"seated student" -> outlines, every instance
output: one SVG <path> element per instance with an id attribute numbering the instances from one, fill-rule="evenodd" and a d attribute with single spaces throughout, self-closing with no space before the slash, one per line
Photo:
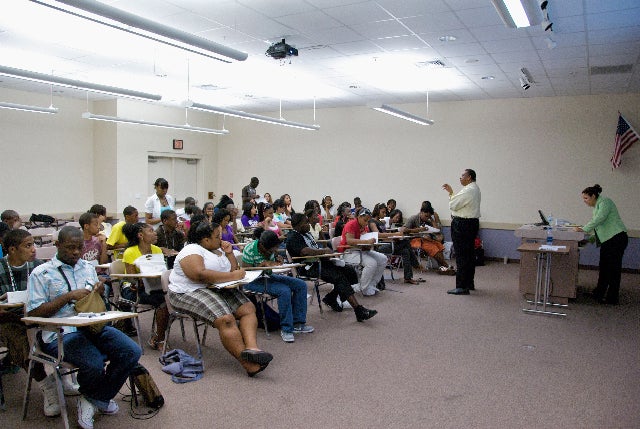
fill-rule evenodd
<path id="1" fill-rule="evenodd" d="M 344 225 L 352 218 L 351 209 L 351 203 L 345 201 L 345 202 L 341 203 L 337 210 L 337 214 L 335 218 L 334 227 L 334 237 L 341 236 Z"/>
<path id="2" fill-rule="evenodd" d="M 234 203 L 232 199 L 227 195 L 222 195 L 218 203 L 218 204 L 215 205 L 214 209 L 214 213 L 221 209 L 227 209 L 228 205 L 234 205 Z"/>
<path id="3" fill-rule="evenodd" d="M 194 205 L 193 206 L 189 206 L 185 208 L 185 213 L 189 216 L 189 220 L 184 221 L 184 230 L 185 236 L 188 236 L 188 232 L 190 228 L 192 219 L 196 216 L 200 215 L 204 215 L 202 211 L 198 206 Z"/>
<path id="4" fill-rule="evenodd" d="M 104 235 L 107 239 L 109 236 L 111 231 L 112 225 L 109 223 L 105 222 L 107 215 L 106 207 L 102 205 L 98 204 L 93 204 L 88 212 L 96 214 L 98 216 L 100 229 L 99 233 Z"/>
<path id="5" fill-rule="evenodd" d="M 178 252 L 183 248 L 185 241 L 185 236 L 183 232 L 177 229 L 178 223 L 178 219 L 175 211 L 171 210 L 166 210 L 161 213 L 161 224 L 157 230 L 157 241 L 156 245 L 161 248 L 166 257 L 168 269 L 172 269 L 174 264 L 175 258 Z"/>
<path id="6" fill-rule="evenodd" d="M 155 308 L 156 331 L 148 341 L 148 345 L 155 350 L 162 349 L 169 316 L 160 279 L 157 279 L 143 279 L 143 285 L 135 284 L 131 287 L 123 288 L 120 296 L 130 301 L 136 301 L 136 293 L 140 303 L 151 305 Z M 123 258 L 126 269 L 126 273 L 135 274 L 140 272 L 141 256 L 146 255 L 158 254 L 162 255 L 162 250 L 154 244 L 157 242 L 157 234 L 151 225 L 143 223 L 126 224 L 123 230 L 129 241 L 129 247 L 124 251 Z"/>
<path id="7" fill-rule="evenodd" d="M 189 234 L 189 243 L 179 252 L 171 275 L 168 296 L 172 306 L 179 311 L 206 321 L 218 330 L 221 341 L 226 350 L 239 361 L 251 378 L 266 368 L 273 357 L 270 353 L 262 351 L 257 344 L 257 320 L 254 306 L 240 289 L 208 289 L 208 284 L 244 279 L 245 271 L 239 267 L 229 243 L 221 240 L 221 229 L 219 225 L 200 220 L 194 221 Z"/>
<path id="8" fill-rule="evenodd" d="M 0 215 L 0 221 L 4 222 L 9 225 L 10 229 L 18 229 L 22 227 L 22 222 L 18 213 L 14 210 L 4 210 Z"/>
<path id="9" fill-rule="evenodd" d="M 327 195 L 322 199 L 321 210 L 320 214 L 325 220 L 329 221 L 333 220 L 336 215 L 336 208 L 333 204 L 331 195 Z"/>
<path id="10" fill-rule="evenodd" d="M 123 211 L 124 220 L 117 223 L 112 227 L 110 235 L 106 242 L 108 250 L 114 250 L 113 259 L 122 259 L 123 250 L 128 246 L 128 240 L 123 232 L 124 225 L 137 223 L 139 218 L 138 211 L 134 206 L 126 206 Z"/>
<path id="11" fill-rule="evenodd" d="M 3 257 L 5 252 L 3 247 L 3 243 L 4 237 L 11 229 L 9 225 L 7 223 L 0 221 L 0 257 Z"/>
<path id="12" fill-rule="evenodd" d="M 389 214 L 396 209 L 397 205 L 396 200 L 394 199 L 389 199 L 386 204 L 386 205 L 387 214 Z"/>
<path id="13" fill-rule="evenodd" d="M 343 302 L 348 302 L 354 309 L 358 323 L 377 315 L 377 310 L 368 309 L 358 303 L 351 285 L 359 283 L 354 267 L 348 266 L 339 267 L 327 258 L 319 258 L 319 262 L 314 262 L 302 268 L 306 275 L 317 278 L 318 272 L 318 264 L 321 264 L 321 279 L 334 285 L 334 289 L 321 300 L 336 312 L 342 312 L 342 306 L 337 303 L 337 296 Z M 309 256 L 333 253 L 331 249 L 325 248 L 321 249 L 310 234 L 310 225 L 306 216 L 296 212 L 291 218 L 293 230 L 287 237 L 287 250 L 292 257 Z"/>
<path id="14" fill-rule="evenodd" d="M 344 253 L 344 258 L 347 263 L 355 265 L 362 262 L 363 266 L 362 274 L 360 280 L 360 285 L 363 295 L 368 296 L 373 295 L 380 290 L 377 285 L 383 282 L 383 275 L 387 262 L 387 256 L 381 253 L 375 251 L 368 247 L 360 247 L 361 252 L 353 251 Z M 349 221 L 344 227 L 342 232 L 340 245 L 337 250 L 343 253 L 347 246 L 368 245 L 372 245 L 376 242 L 373 238 L 366 240 L 360 239 L 361 235 L 369 232 L 368 223 L 372 213 L 366 208 L 362 207 L 356 214 L 356 218 Z"/>
<path id="15" fill-rule="evenodd" d="M 231 213 L 226 209 L 221 209 L 217 211 L 213 218 L 213 223 L 217 224 L 221 227 L 222 233 L 221 237 L 223 241 L 231 243 L 234 253 L 237 257 L 241 257 L 242 253 L 238 250 L 238 246 L 235 245 L 239 243 L 236 238 L 231 225 L 230 226 L 231 218 Z"/>
<path id="16" fill-rule="evenodd" d="M 427 225 L 431 226 L 440 230 L 440 233 L 433 233 L 428 236 L 433 239 L 442 243 L 444 243 L 444 235 L 442 232 L 442 225 L 438 213 L 434 211 L 430 201 L 423 201 L 421 207 L 429 216 L 429 218 L 426 223 Z"/>
<path id="17" fill-rule="evenodd" d="M 287 219 L 289 219 L 295 211 L 292 206 L 292 202 L 291 198 L 289 194 L 283 194 L 280 198 L 285 204 L 285 213 L 287 217 Z"/>
<path id="18" fill-rule="evenodd" d="M 64 360 L 79 368 L 78 376 L 79 390 L 82 395 L 78 401 L 78 424 L 85 429 L 92 429 L 94 416 L 97 410 L 103 414 L 116 414 L 120 408 L 113 399 L 117 394 L 141 356 L 141 350 L 136 343 L 116 328 L 106 325 L 99 333 L 94 334 L 89 331 L 72 327 L 65 327 L 63 340 Z M 66 226 L 60 230 L 57 241 L 58 253 L 52 260 L 36 267 L 28 278 L 28 301 L 26 307 L 29 316 L 38 317 L 69 317 L 77 315 L 73 303 L 89 294 L 86 284 L 90 284 L 102 294 L 103 284 L 99 281 L 94 267 L 79 258 L 83 247 L 83 233 L 77 228 Z M 56 355 L 58 345 L 55 332 L 42 331 L 42 350 L 51 355 Z"/>
<path id="19" fill-rule="evenodd" d="M 282 199 L 277 199 L 273 204 L 273 222 L 277 225 L 280 230 L 284 229 L 288 229 L 291 227 L 291 223 L 288 217 L 285 212 L 286 206 Z"/>
<path id="20" fill-rule="evenodd" d="M 33 238 L 27 231 L 19 229 L 10 230 L 5 236 L 4 245 L 7 255 L 0 260 L 0 295 L 4 296 L 7 292 L 22 291 L 27 290 L 27 281 L 30 273 L 43 262 L 35 258 L 36 252 Z M 27 373 L 29 364 L 29 345 L 26 326 L 20 321 L 24 314 L 22 307 L 6 310 L 0 309 L 0 342 L 7 346 L 9 363 L 22 367 Z M 34 360 L 32 372 L 33 376 L 43 393 L 44 413 L 47 416 L 55 416 L 60 414 L 60 409 L 56 387 L 56 382 L 53 374 L 47 376 L 43 364 Z M 64 377 L 65 390 L 69 390 L 67 377 Z"/>
<path id="21" fill-rule="evenodd" d="M 324 222 L 324 218 L 321 214 L 321 208 L 319 202 L 316 200 L 308 200 L 305 204 L 304 208 L 303 213 L 305 213 L 309 210 L 313 210 L 316 211 L 319 224 L 322 226 Z"/>
<path id="22" fill-rule="evenodd" d="M 95 265 L 108 263 L 108 258 L 106 241 L 106 237 L 99 233 L 100 224 L 98 215 L 91 212 L 86 212 L 80 216 L 79 221 L 83 234 L 84 244 L 81 258 L 95 266 Z"/>
<path id="23" fill-rule="evenodd" d="M 241 219 L 242 225 L 246 228 L 252 228 L 257 227 L 260 221 L 258 213 L 257 205 L 252 202 L 247 202 L 243 204 L 243 213 Z"/>
<path id="24" fill-rule="evenodd" d="M 185 208 L 180 208 L 176 210 L 175 211 L 179 222 L 184 222 L 188 220 L 190 220 L 190 212 L 187 212 L 187 208 L 190 207 L 195 206 L 197 202 L 195 198 L 193 197 L 186 197 L 184 201 Z"/>
<path id="25" fill-rule="evenodd" d="M 363 207 L 362 204 L 360 197 L 354 197 L 354 204 L 351 210 L 351 214 L 355 216 L 360 210 Z"/>
<path id="26" fill-rule="evenodd" d="M 440 241 L 425 235 L 411 240 L 411 246 L 415 249 L 421 249 L 429 256 L 435 259 L 439 265 L 438 274 L 451 275 L 455 275 L 455 269 L 449 266 L 443 256 L 444 246 Z M 423 206 L 419 213 L 407 219 L 404 225 L 405 228 L 404 233 L 414 233 L 426 231 L 430 220 L 430 215 L 426 207 Z"/>
<path id="27" fill-rule="evenodd" d="M 390 219 L 389 224 L 397 227 L 401 227 L 404 226 L 404 222 L 403 215 L 402 211 L 398 209 L 395 209 L 391 211 L 390 210 L 389 215 Z"/>
<path id="28" fill-rule="evenodd" d="M 307 286 L 304 281 L 288 276 L 271 274 L 266 281 L 266 292 L 273 296 L 277 297 L 278 309 L 280 315 L 281 335 L 284 342 L 295 342 L 293 333 L 310 333 L 315 330 L 312 326 L 306 325 L 307 303 Z M 276 255 L 280 247 L 280 241 L 277 235 L 272 231 L 264 231 L 259 227 L 256 232 L 257 239 L 244 247 L 242 259 L 243 266 L 273 267 L 282 264 L 282 258 Z M 265 288 L 265 278 L 258 278 L 252 282 L 244 286 L 244 289 L 257 292 L 263 292 Z"/>
<path id="29" fill-rule="evenodd" d="M 304 214 L 307 218 L 310 229 L 309 233 L 310 233 L 314 240 L 319 240 L 322 232 L 322 227 L 319 221 L 318 216 L 317 210 L 313 209 L 305 210 Z"/>
<path id="30" fill-rule="evenodd" d="M 260 221 L 260 225 L 264 230 L 268 230 L 274 232 L 282 242 L 287 238 L 282 232 L 282 230 L 277 223 L 274 218 L 274 207 L 266 203 L 258 203 L 258 214 Z"/>
<path id="31" fill-rule="evenodd" d="M 401 256 L 403 265 L 404 275 L 404 283 L 417 284 L 425 280 L 421 278 L 413 279 L 413 268 L 422 271 L 422 268 L 412 248 L 408 239 L 398 239 L 394 241 L 393 246 L 389 243 L 378 247 L 377 250 L 382 253 L 387 254 L 391 253 L 393 248 L 393 254 Z M 370 232 L 378 232 L 378 239 L 401 235 L 403 234 L 399 232 L 386 232 L 386 226 L 384 220 L 387 207 L 384 203 L 380 203 L 375 206 L 368 224 Z"/>

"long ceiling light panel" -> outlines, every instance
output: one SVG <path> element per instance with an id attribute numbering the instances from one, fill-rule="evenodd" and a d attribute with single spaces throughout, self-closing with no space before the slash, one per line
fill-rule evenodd
<path id="1" fill-rule="evenodd" d="M 218 55 L 240 61 L 247 60 L 248 54 L 183 31 L 145 18 L 93 0 L 31 0 L 32 2 L 104 25 L 184 50 L 228 63 L 230 61 L 213 55 Z"/>
<path id="2" fill-rule="evenodd" d="M 220 107 L 207 105 L 190 101 L 183 103 L 183 107 L 225 115 L 239 118 L 252 120 L 272 124 L 296 128 L 305 130 L 316 131 L 321 127 L 317 125 L 312 125 L 284 120 L 256 114 Z"/>
<path id="3" fill-rule="evenodd" d="M 0 108 L 10 109 L 15 110 L 33 112 L 37 113 L 54 114 L 58 113 L 58 108 L 51 106 L 47 108 L 43 107 L 27 105 L 19 104 L 4 102 L 0 102 Z"/>
<path id="4" fill-rule="evenodd" d="M 433 125 L 434 121 L 429 119 L 425 119 L 420 117 L 393 107 L 389 106 L 383 103 L 380 107 L 372 107 L 374 110 L 394 116 L 402 119 L 422 125 Z"/>
<path id="5" fill-rule="evenodd" d="M 80 81 L 52 75 L 20 69 L 0 65 L 0 75 L 32 81 L 77 89 L 129 98 L 141 99 L 151 101 L 159 101 L 163 96 L 155 94 L 104 85 L 93 83 Z"/>
<path id="6" fill-rule="evenodd" d="M 123 123 L 141 125 L 188 131 L 212 134 L 223 135 L 229 134 L 229 131 L 225 129 L 221 130 L 190 126 L 189 124 L 181 125 L 169 124 L 139 120 L 117 117 L 101 115 L 96 115 L 89 112 L 82 113 L 82 118 L 86 119 L 119 123 Z"/>
<path id="7" fill-rule="evenodd" d="M 514 28 L 519 28 L 533 26 L 541 23 L 543 18 L 539 0 L 491 0 L 501 18 L 507 27 Z"/>

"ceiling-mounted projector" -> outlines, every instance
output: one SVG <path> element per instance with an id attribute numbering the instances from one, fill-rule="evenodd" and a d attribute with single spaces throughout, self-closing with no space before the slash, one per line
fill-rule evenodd
<path id="1" fill-rule="evenodd" d="M 298 50 L 294 47 L 285 43 L 285 39 L 281 39 L 283 41 L 272 44 L 264 54 L 275 59 L 282 59 L 288 56 L 298 56 Z"/>

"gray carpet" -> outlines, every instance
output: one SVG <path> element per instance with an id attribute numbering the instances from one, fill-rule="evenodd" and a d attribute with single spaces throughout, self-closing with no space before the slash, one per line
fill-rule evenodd
<path id="1" fill-rule="evenodd" d="M 520 310 L 524 302 L 518 292 L 518 265 L 493 262 L 476 270 L 476 291 L 470 296 L 448 296 L 445 291 L 453 287 L 454 278 L 430 273 L 421 275 L 428 281 L 415 287 L 387 280 L 387 290 L 375 297 L 359 298 L 365 306 L 379 310 L 378 316 L 364 323 L 357 323 L 351 309 L 338 314 L 326 308 L 322 317 L 315 301 L 309 307 L 308 322 L 317 329 L 313 334 L 297 335 L 295 344 L 285 344 L 275 332 L 269 339 L 259 330 L 259 345 L 276 356 L 269 368 L 253 379 L 247 377 L 239 364 L 222 349 L 216 330 L 210 329 L 205 350 L 205 375 L 201 381 L 179 385 L 159 370 L 158 352 L 147 349 L 142 361 L 151 371 L 166 400 L 166 406 L 152 420 L 135 420 L 129 416 L 127 404 L 120 400 L 121 412 L 116 416 L 99 416 L 95 428 L 124 427 L 193 428 L 443 428 L 640 428 L 640 345 L 640 293 L 637 274 L 624 274 L 620 306 L 597 305 L 583 292 L 569 306 L 567 319 L 525 314 Z M 20 410 L 25 378 L 22 373 L 3 377 L 9 410 L 0 414 L 3 427 L 61 427 L 60 418 L 43 418 L 40 392 L 33 392 L 28 421 L 21 422 Z M 580 291 L 589 291 L 595 286 L 597 271 L 580 271 Z M 182 343 L 177 324 L 172 334 L 172 344 L 195 354 L 194 340 Z M 150 329 L 150 319 L 143 315 L 143 329 Z M 75 405 L 68 408 L 75 426 Z"/>

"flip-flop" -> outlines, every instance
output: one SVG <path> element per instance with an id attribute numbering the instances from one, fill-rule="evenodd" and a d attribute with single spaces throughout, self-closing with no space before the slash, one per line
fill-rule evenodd
<path id="1" fill-rule="evenodd" d="M 262 366 L 267 364 L 273 359 L 273 355 L 267 352 L 260 350 L 245 349 L 241 353 L 240 357 L 241 359 L 252 363 L 256 363 Z"/>

